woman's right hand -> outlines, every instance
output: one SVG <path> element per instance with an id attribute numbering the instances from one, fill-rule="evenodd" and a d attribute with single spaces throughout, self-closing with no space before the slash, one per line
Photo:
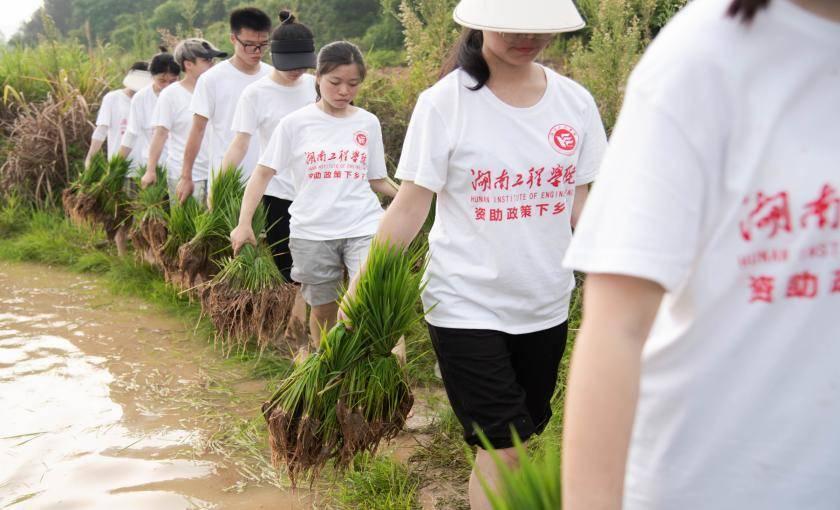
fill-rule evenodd
<path id="1" fill-rule="evenodd" d="M 157 177 L 155 172 L 147 170 L 144 174 L 141 179 L 141 188 L 145 189 L 156 182 Z"/>
<path id="2" fill-rule="evenodd" d="M 256 238 L 253 230 L 250 225 L 239 225 L 230 233 L 230 238 L 234 254 L 236 256 L 245 244 L 250 244 L 256 246 L 257 244 Z"/>

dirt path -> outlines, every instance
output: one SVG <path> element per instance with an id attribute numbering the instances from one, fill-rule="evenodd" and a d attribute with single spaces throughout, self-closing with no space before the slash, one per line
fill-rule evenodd
<path id="1" fill-rule="evenodd" d="M 262 381 L 250 379 L 243 367 L 222 361 L 219 355 L 193 338 L 183 323 L 157 314 L 140 300 L 115 297 L 91 278 L 39 266 L 0 264 L 0 408 L 5 416 L 0 422 L 0 508 L 123 509 L 300 509 L 312 507 L 308 494 L 287 492 L 265 461 L 261 446 L 248 437 L 250 419 L 259 419 L 256 409 L 265 392 Z M 250 444 L 254 455 L 247 455 L 247 448 L 230 448 L 234 434 L 243 434 L 242 445 Z M 240 420 L 235 431 L 223 428 L 228 416 Z"/>

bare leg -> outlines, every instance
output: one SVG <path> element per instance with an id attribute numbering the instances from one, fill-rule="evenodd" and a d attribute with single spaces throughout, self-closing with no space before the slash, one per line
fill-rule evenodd
<path id="1" fill-rule="evenodd" d="M 294 304 L 284 334 L 285 342 L 293 351 L 300 347 L 306 347 L 309 343 L 309 339 L 307 329 L 306 304 L 298 285 L 296 292 Z"/>
<path id="2" fill-rule="evenodd" d="M 479 479 L 478 474 L 480 471 L 482 477 L 492 490 L 496 489 L 499 479 L 499 474 L 494 461 L 488 452 L 479 448 L 477 452 L 475 464 L 471 473 L 469 484 L 469 498 L 471 510 L 491 510 L 491 506 L 486 495 Z M 509 466 L 513 467 L 518 464 L 518 457 L 515 448 L 498 449 L 496 452 L 503 461 Z"/>
<path id="3" fill-rule="evenodd" d="M 337 315 L 339 306 L 337 302 L 332 302 L 322 305 L 314 305 L 311 307 L 310 320 L 310 332 L 312 345 L 316 348 L 320 345 L 321 330 L 329 330 L 337 321 Z"/>
<path id="4" fill-rule="evenodd" d="M 114 238 L 118 253 L 119 256 L 125 256 L 127 253 L 127 241 L 128 235 L 127 228 L 123 226 L 118 228 Z"/>

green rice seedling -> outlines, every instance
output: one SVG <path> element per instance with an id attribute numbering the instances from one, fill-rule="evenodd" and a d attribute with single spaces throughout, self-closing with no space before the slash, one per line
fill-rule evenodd
<path id="1" fill-rule="evenodd" d="M 93 214 L 93 220 L 104 228 L 109 238 L 113 239 L 117 231 L 129 218 L 128 200 L 125 188 L 125 183 L 128 176 L 130 163 L 127 159 L 120 156 L 116 156 L 108 162 L 106 170 L 99 181 L 90 187 L 90 194 L 94 197 L 95 203 Z"/>
<path id="2" fill-rule="evenodd" d="M 354 297 L 343 301 L 342 308 L 353 326 L 364 332 L 369 347 L 379 356 L 386 356 L 394 348 L 400 337 L 410 333 L 412 327 L 421 318 L 416 309 L 416 304 L 424 287 L 422 280 L 425 267 L 423 246 L 417 242 L 406 249 L 384 243 L 375 242 L 371 247 L 366 266 L 365 278 L 360 279 Z"/>
<path id="3" fill-rule="evenodd" d="M 167 195 L 166 172 L 163 167 L 157 166 L 156 171 L 156 179 L 155 183 L 145 188 L 141 188 L 138 178 L 136 183 L 138 190 L 136 197 L 131 201 L 130 206 L 132 217 L 132 228 L 129 234 L 137 252 L 145 254 L 145 258 L 161 264 L 160 253 L 167 238 Z"/>
<path id="4" fill-rule="evenodd" d="M 375 242 L 371 247 L 366 271 L 359 280 L 356 295 L 344 301 L 344 309 L 352 323 L 352 330 L 344 322 L 322 333 L 320 349 L 295 369 L 263 407 L 263 414 L 269 424 L 270 442 L 275 465 L 284 460 L 292 479 L 306 473 L 315 476 L 327 461 L 334 460 L 340 466 L 346 466 L 359 452 L 374 452 L 382 439 L 391 438 L 401 430 L 413 401 L 405 370 L 391 352 L 397 342 L 422 316 L 415 305 L 423 288 L 421 269 L 423 256 L 421 245 L 401 248 Z M 306 429 L 317 423 L 315 432 Z M 310 371 L 319 377 L 307 375 Z"/>
<path id="5" fill-rule="evenodd" d="M 212 181 L 210 190 L 211 198 L 209 210 L 195 218 L 195 234 L 191 240 L 179 248 L 178 267 L 187 275 L 187 279 L 191 287 L 198 280 L 206 281 L 216 272 L 222 259 L 231 254 L 229 238 L 230 232 L 235 225 L 231 225 L 232 218 L 238 217 L 244 190 L 241 169 L 229 168 L 216 174 Z"/>
<path id="6" fill-rule="evenodd" d="M 78 224 L 85 223 L 91 218 L 96 207 L 96 200 L 91 192 L 91 188 L 102 179 L 108 169 L 108 162 L 105 156 L 100 152 L 93 157 L 90 165 L 80 171 L 76 180 L 71 183 L 62 193 L 62 204 L 66 214 L 71 220 Z"/>
<path id="7" fill-rule="evenodd" d="M 195 236 L 196 228 L 195 223 L 197 218 L 203 214 L 201 205 L 191 196 L 183 203 L 176 200 L 170 207 L 165 219 L 167 236 L 161 247 L 159 254 L 160 261 L 164 269 L 165 280 L 179 287 L 189 287 L 182 277 L 183 273 L 179 269 L 178 260 L 180 247 L 188 242 Z"/>
<path id="8" fill-rule="evenodd" d="M 255 246 L 249 244 L 243 247 L 237 255 L 226 258 L 217 274 L 202 292 L 202 303 L 204 311 L 209 315 L 215 327 L 218 336 L 224 343 L 228 352 L 236 345 L 244 349 L 251 339 L 255 340 L 260 353 L 284 330 L 290 316 L 295 294 L 294 286 L 286 282 L 276 266 L 270 249 L 263 244 Z"/>
<path id="9" fill-rule="evenodd" d="M 492 457 L 499 474 L 496 488 L 490 487 L 484 477 L 478 476 L 493 510 L 517 510 L 521 509 L 538 510 L 554 510 L 562 508 L 561 471 L 560 456 L 557 447 L 549 446 L 541 453 L 531 456 L 522 443 L 518 436 L 514 434 L 514 447 L 518 455 L 518 467 L 512 468 L 495 452 L 484 434 L 479 431 L 479 435 L 485 448 Z"/>

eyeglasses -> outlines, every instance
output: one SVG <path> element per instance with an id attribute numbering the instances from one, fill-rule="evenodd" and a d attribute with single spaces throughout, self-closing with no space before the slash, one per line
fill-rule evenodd
<path id="1" fill-rule="evenodd" d="M 234 33 L 234 38 L 242 45 L 246 53 L 252 54 L 261 53 L 265 48 L 270 46 L 270 42 L 261 43 L 257 44 L 247 43 L 243 41 Z"/>
<path id="2" fill-rule="evenodd" d="M 532 39 L 536 41 L 543 42 L 551 40 L 556 34 L 550 33 L 522 33 L 502 32 L 498 32 L 502 39 L 506 41 L 523 40 Z"/>

